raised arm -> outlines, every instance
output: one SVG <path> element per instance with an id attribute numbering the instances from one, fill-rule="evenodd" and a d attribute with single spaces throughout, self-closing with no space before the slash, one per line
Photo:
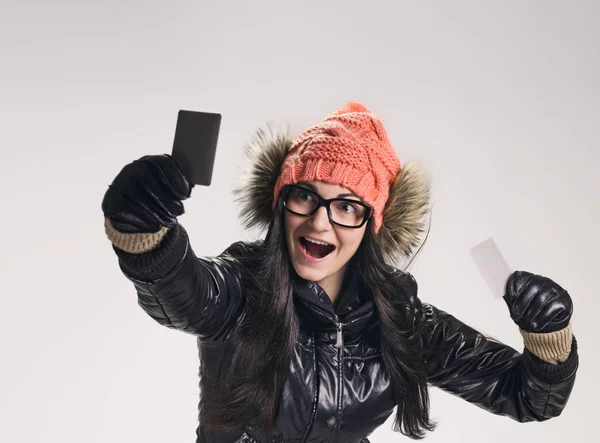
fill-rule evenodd
<path id="1" fill-rule="evenodd" d="M 195 255 L 185 229 L 177 221 L 177 217 L 183 213 L 182 201 L 191 195 L 191 187 L 170 155 L 146 156 L 125 166 L 110 186 L 101 205 L 105 215 L 105 231 L 118 257 L 121 270 L 133 284 L 137 292 L 139 304 L 148 315 L 162 325 L 198 336 L 205 341 L 225 340 L 242 318 L 245 303 L 243 287 L 247 261 L 250 254 L 249 245 L 236 242 L 215 258 L 200 258 Z"/>
<path id="2" fill-rule="evenodd" d="M 520 422 L 541 421 L 560 415 L 567 403 L 574 385 L 578 363 L 577 344 L 569 326 L 570 311 L 559 320 L 558 315 L 554 315 L 554 331 L 537 333 L 536 340 L 525 339 L 526 346 L 522 354 L 498 341 L 488 337 L 443 311 L 429 304 L 421 304 L 416 297 L 418 320 L 417 330 L 425 350 L 426 377 L 429 383 L 472 403 L 492 413 L 507 416 Z M 558 293 L 563 289 L 546 279 L 547 285 L 533 289 L 528 285 L 529 300 L 522 299 L 521 306 L 548 306 L 553 298 L 548 291 Z M 539 326 L 551 323 L 540 318 L 544 308 L 527 311 L 527 325 L 531 325 L 531 320 L 537 319 Z M 417 286 L 412 276 L 407 276 L 402 287 L 416 294 Z M 509 288 L 507 296 L 514 298 L 527 297 L 521 289 Z M 556 314 L 561 310 L 556 307 L 545 311 Z M 514 317 L 514 300 L 509 306 Z M 531 333 L 520 328 L 525 338 Z M 540 297 L 545 299 L 546 303 L 539 304 Z M 514 274 L 512 278 L 513 283 L 518 275 Z"/>

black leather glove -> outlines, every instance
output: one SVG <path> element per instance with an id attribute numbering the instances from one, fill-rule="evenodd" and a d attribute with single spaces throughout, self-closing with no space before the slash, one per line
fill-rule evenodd
<path id="1" fill-rule="evenodd" d="M 511 274 L 506 285 L 506 292 L 503 298 L 507 304 L 513 321 L 522 329 L 528 332 L 539 333 L 546 333 L 558 331 L 568 326 L 573 310 L 572 299 L 566 290 L 550 279 L 539 275 L 535 275 L 525 271 L 516 271 Z"/>
<path id="2" fill-rule="evenodd" d="M 170 155 L 147 155 L 126 165 L 119 173 L 110 185 L 103 198 L 102 207 L 105 217 L 109 219 L 113 227 L 119 231 L 127 233 L 150 233 L 159 231 L 163 227 L 173 228 L 177 222 L 177 217 L 185 213 L 182 201 L 190 197 L 193 186 L 185 177 L 181 169 Z"/>

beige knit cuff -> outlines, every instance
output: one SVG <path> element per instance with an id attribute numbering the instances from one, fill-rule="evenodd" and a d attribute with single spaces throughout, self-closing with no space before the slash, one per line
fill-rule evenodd
<path id="1" fill-rule="evenodd" d="M 113 245 L 119 249 L 129 253 L 140 254 L 147 252 L 155 248 L 162 240 L 168 231 L 168 227 L 162 227 L 158 232 L 152 233 L 123 233 L 115 229 L 106 217 L 104 223 L 106 235 Z"/>
<path id="2" fill-rule="evenodd" d="M 532 333 L 519 329 L 524 341 L 524 346 L 531 352 L 548 363 L 555 364 L 566 361 L 570 354 L 572 342 L 572 330 L 570 322 L 567 327 L 558 331 L 550 333 Z"/>

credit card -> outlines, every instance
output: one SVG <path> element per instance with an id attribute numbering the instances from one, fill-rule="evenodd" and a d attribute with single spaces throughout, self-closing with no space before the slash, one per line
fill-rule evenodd
<path id="1" fill-rule="evenodd" d="M 172 156 L 182 169 L 187 179 L 193 184 L 207 186 L 211 184 L 221 119 L 219 114 L 184 110 L 179 110 L 172 152 Z"/>
<path id="2" fill-rule="evenodd" d="M 502 298 L 505 294 L 505 289 L 508 278 L 512 272 L 492 237 L 477 245 L 470 250 L 470 254 L 483 278 L 495 298 Z"/>

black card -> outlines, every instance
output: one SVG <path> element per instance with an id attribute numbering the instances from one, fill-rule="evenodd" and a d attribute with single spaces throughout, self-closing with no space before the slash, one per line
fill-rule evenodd
<path id="1" fill-rule="evenodd" d="M 172 152 L 172 156 L 182 169 L 187 178 L 192 184 L 209 186 L 211 182 L 221 120 L 221 114 L 179 110 Z"/>

